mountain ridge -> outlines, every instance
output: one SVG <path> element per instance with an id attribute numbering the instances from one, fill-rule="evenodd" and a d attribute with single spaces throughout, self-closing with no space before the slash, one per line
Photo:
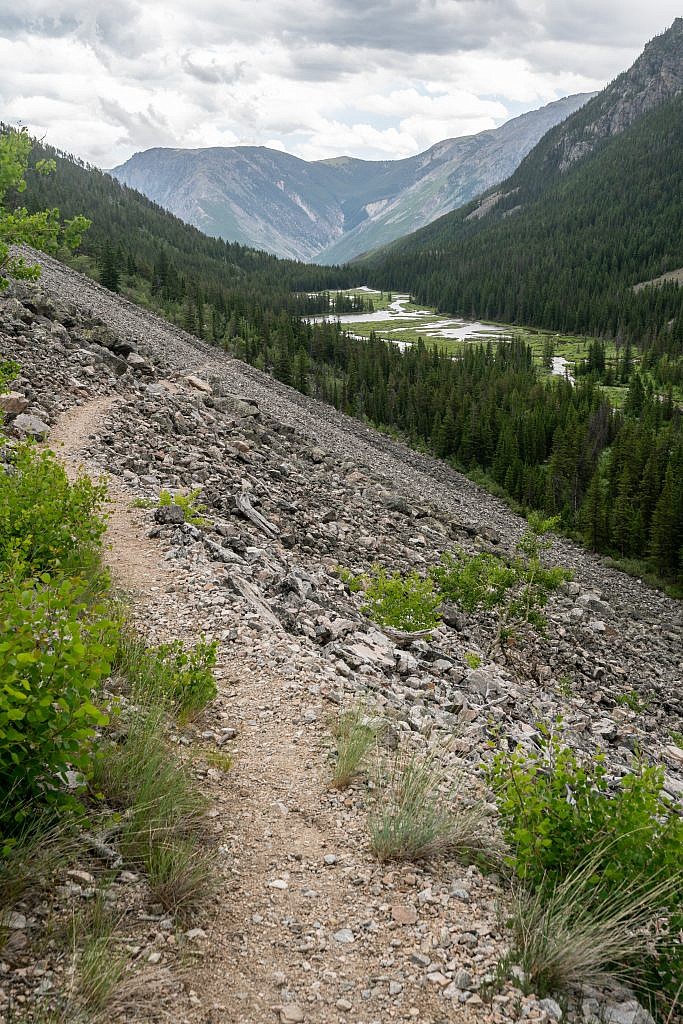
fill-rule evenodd
<path id="1" fill-rule="evenodd" d="M 576 94 L 523 114 L 498 127 L 470 136 L 443 140 L 422 153 L 400 160 L 367 161 L 345 156 L 310 162 L 264 146 L 211 147 L 186 150 L 158 147 L 138 153 L 108 173 L 206 233 L 261 248 L 281 256 L 327 263 L 341 262 L 406 233 L 458 206 L 511 172 L 547 129 L 587 102 L 591 94 Z"/>

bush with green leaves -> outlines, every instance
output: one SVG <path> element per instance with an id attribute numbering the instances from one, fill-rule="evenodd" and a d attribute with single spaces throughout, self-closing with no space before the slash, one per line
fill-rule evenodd
<path id="1" fill-rule="evenodd" d="M 19 565 L 26 576 L 46 572 L 53 574 L 94 573 L 99 567 L 101 540 L 106 526 L 102 511 L 106 497 L 106 486 L 102 483 L 95 483 L 83 474 L 72 483 L 51 451 L 37 449 L 33 442 L 25 442 L 5 449 L 5 456 L 10 460 L 6 469 L 0 468 L 0 570 Z"/>
<path id="2" fill-rule="evenodd" d="M 180 640 L 156 646 L 148 646 L 138 634 L 130 629 L 123 629 L 120 637 L 114 666 L 130 683 L 133 698 L 143 704 L 160 700 L 170 702 L 182 715 L 189 717 L 200 711 L 216 696 L 217 690 L 213 669 L 217 659 L 217 643 L 201 640 L 192 648 L 187 648 Z"/>
<path id="3" fill-rule="evenodd" d="M 107 719 L 94 702 L 97 689 L 109 672 L 115 646 L 114 627 L 103 608 L 89 606 L 82 602 L 83 582 L 77 579 L 53 579 L 45 575 L 31 580 L 3 579 L 0 594 L 0 675 L 3 685 L 0 694 L 0 791 L 11 796 L 7 817 L 18 823 L 25 817 L 29 801 L 56 803 L 68 801 L 65 784 L 69 769 L 89 774 L 93 740 L 97 730 Z"/>
<path id="4" fill-rule="evenodd" d="M 203 515 L 207 507 L 198 501 L 201 494 L 201 488 L 192 489 L 187 495 L 179 493 L 173 495 L 167 490 L 161 490 L 159 497 L 159 507 L 168 507 L 175 505 L 181 508 L 185 515 L 186 522 L 196 526 L 205 526 L 207 522 Z"/>
<path id="5" fill-rule="evenodd" d="M 338 577 L 349 589 L 350 593 L 356 593 L 362 590 L 365 578 L 364 574 L 355 574 L 350 570 L 340 565 L 335 567 L 334 572 Z"/>
<path id="6" fill-rule="evenodd" d="M 415 571 L 403 575 L 397 572 L 389 573 L 382 568 L 377 567 L 368 581 L 365 590 L 365 603 L 362 607 L 362 612 L 381 626 L 390 627 L 409 632 L 414 632 L 434 629 L 440 621 L 440 616 L 437 610 L 442 598 L 435 589 L 432 580 L 423 578 Z"/>
<path id="7" fill-rule="evenodd" d="M 10 278 L 34 280 L 41 275 L 39 266 L 27 264 L 23 256 L 11 253 L 10 246 L 26 243 L 44 252 L 56 253 L 61 246 L 72 250 L 79 245 L 83 233 L 91 223 L 81 215 L 61 223 L 59 210 L 55 208 L 31 213 L 24 207 L 8 208 L 5 202 L 8 192 L 22 193 L 25 189 L 29 158 L 34 143 L 25 129 L 3 129 L 0 133 L 0 292 L 8 286 Z M 42 159 L 36 162 L 34 172 L 40 175 L 50 174 L 56 169 L 55 161 Z"/>
<path id="8" fill-rule="evenodd" d="M 529 518 L 529 527 L 516 547 L 515 555 L 507 560 L 487 552 L 471 556 L 461 551 L 455 554 L 445 553 L 439 565 L 432 568 L 431 576 L 445 600 L 455 603 L 466 612 L 471 613 L 480 609 L 495 612 L 497 619 L 496 633 L 491 645 L 491 650 L 499 645 L 503 648 L 527 625 L 542 633 L 547 625 L 542 609 L 546 606 L 551 594 L 570 578 L 570 573 L 562 567 L 542 565 L 541 553 L 549 548 L 549 542 L 542 537 L 557 525 L 558 519 L 545 519 L 533 513 Z"/>
<path id="9" fill-rule="evenodd" d="M 670 934 L 674 936 L 683 930 L 683 819 L 662 795 L 663 773 L 659 767 L 641 765 L 638 770 L 623 777 L 615 788 L 609 781 L 602 756 L 583 761 L 546 728 L 537 753 L 497 751 L 487 771 L 500 813 L 503 833 L 511 849 L 510 864 L 518 876 L 533 890 L 541 890 L 571 876 L 589 858 L 594 858 L 595 901 L 613 898 L 626 886 L 636 886 L 641 892 L 656 888 L 663 880 L 675 880 L 668 893 L 666 912 Z M 683 973 L 683 944 L 673 941 L 647 965 L 654 984 L 672 994 Z"/>

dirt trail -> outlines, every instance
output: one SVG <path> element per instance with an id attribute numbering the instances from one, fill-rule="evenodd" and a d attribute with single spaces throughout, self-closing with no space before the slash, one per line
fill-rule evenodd
<path id="1" fill-rule="evenodd" d="M 133 508 L 132 503 L 135 496 L 125 489 L 118 479 L 107 474 L 108 499 L 107 508 L 108 523 L 105 546 L 105 562 L 111 572 L 114 582 L 135 597 L 139 594 L 149 597 L 169 584 L 172 575 L 161 559 L 159 546 L 146 536 L 149 526 L 140 510 Z M 103 397 L 73 408 L 63 415 L 50 432 L 49 445 L 58 455 L 71 479 L 75 478 L 83 464 L 83 453 L 93 435 L 100 432 L 108 412 L 116 403 L 116 397 Z"/>
<path id="2" fill-rule="evenodd" d="M 275 637 L 272 664 L 265 638 L 260 651 L 221 646 L 217 673 L 222 685 L 206 725 L 233 724 L 239 735 L 230 748 L 235 764 L 228 774 L 209 770 L 204 783 L 213 801 L 212 821 L 225 852 L 224 871 L 213 911 L 193 922 L 207 932 L 206 948 L 187 985 L 193 1006 L 176 1018 L 194 1024 L 273 1024 L 283 1022 L 376 1024 L 396 1020 L 439 1021 L 445 1009 L 434 985 L 427 988 L 414 977 L 403 995 L 388 996 L 393 953 L 406 940 L 391 915 L 391 904 L 406 904 L 421 872 L 412 867 L 386 872 L 368 855 L 365 825 L 364 791 L 330 792 L 326 718 L 333 707 L 306 677 L 305 657 L 293 647 L 287 659 L 289 640 Z M 163 621 L 170 634 L 194 643 L 206 625 L 200 612 L 180 605 L 173 591 L 173 574 L 159 543 L 147 537 L 149 518 L 130 506 L 134 495 L 113 478 L 108 479 L 110 502 L 106 560 L 117 584 L 132 596 L 137 622 L 163 605 Z M 83 455 L 101 429 L 116 398 L 101 398 L 68 411 L 52 430 L 49 442 L 72 476 L 89 467 Z M 475 1019 L 472 1009 L 454 1004 L 448 1019 L 467 1021 Z M 416 934 L 411 927 L 411 941 L 417 952 L 426 941 L 424 927 Z M 435 878 L 423 878 L 417 884 L 430 885 Z"/>

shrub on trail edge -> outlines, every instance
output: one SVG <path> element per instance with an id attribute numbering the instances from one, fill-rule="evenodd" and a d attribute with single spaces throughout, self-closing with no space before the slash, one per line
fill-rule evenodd
<path id="1" fill-rule="evenodd" d="M 8 816 L 19 822 L 25 817 L 27 802 L 33 800 L 55 803 L 68 802 L 65 785 L 69 769 L 86 775 L 90 772 L 92 744 L 97 728 L 108 721 L 92 700 L 102 680 L 108 675 L 115 646 L 114 627 L 101 608 L 88 608 L 80 599 L 84 583 L 77 579 L 54 580 L 45 574 L 38 579 L 23 582 L 4 579 L 0 595 L 0 677 L 4 683 L 0 692 L 0 790 L 8 796 L 14 811 Z"/>
<path id="2" fill-rule="evenodd" d="M 615 790 L 610 783 L 600 754 L 585 764 L 545 728 L 538 753 L 497 751 L 487 772 L 495 794 L 504 835 L 511 848 L 510 865 L 529 890 L 542 893 L 553 891 L 590 859 L 594 873 L 585 881 L 586 899 L 592 898 L 596 915 L 606 916 L 601 903 L 613 901 L 629 887 L 645 898 L 649 892 L 657 893 L 662 914 L 656 928 L 669 934 L 671 941 L 657 949 L 657 956 L 639 957 L 637 982 L 647 990 L 661 990 L 674 999 L 683 973 L 683 820 L 662 795 L 664 777 L 661 768 L 642 766 L 621 779 Z"/>
<path id="3" fill-rule="evenodd" d="M 39 451 L 31 441 L 6 447 L 4 453 L 10 465 L 0 473 L 0 571 L 18 565 L 26 576 L 43 572 L 70 574 L 90 574 L 98 568 L 101 539 L 106 527 L 101 512 L 106 496 L 106 487 L 101 483 L 94 483 L 84 474 L 73 483 L 69 481 L 65 471 L 49 450 Z"/>

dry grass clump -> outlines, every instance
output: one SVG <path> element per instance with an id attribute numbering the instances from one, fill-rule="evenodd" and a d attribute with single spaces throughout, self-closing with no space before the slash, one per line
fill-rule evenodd
<path id="1" fill-rule="evenodd" d="M 422 755 L 398 755 L 388 769 L 380 773 L 378 781 L 378 798 L 368 817 L 372 850 L 380 861 L 403 860 L 426 860 L 445 855 L 455 855 L 473 858 L 485 851 L 487 813 L 481 801 L 466 803 L 462 794 L 462 785 L 452 781 L 433 752 Z"/>
<path id="2" fill-rule="evenodd" d="M 599 858 L 594 853 L 567 877 L 552 885 L 542 886 L 532 890 L 520 883 L 514 887 L 508 921 L 513 937 L 512 959 L 518 961 L 523 968 L 528 986 L 543 995 L 588 984 L 599 988 L 618 983 L 636 984 L 643 959 L 652 956 L 653 951 L 675 941 L 674 937 L 658 934 L 653 925 L 680 883 L 680 878 L 664 878 L 653 886 L 651 879 L 627 884 L 620 890 L 606 894 L 596 875 Z"/>
<path id="3" fill-rule="evenodd" d="M 375 747 L 382 728 L 382 723 L 370 715 L 363 704 L 359 703 L 340 714 L 332 727 L 332 734 L 335 742 L 336 758 L 331 783 L 334 788 L 343 789 L 347 787 L 366 765 L 368 756 Z"/>
<path id="4" fill-rule="evenodd" d="M 119 845 L 125 858 L 141 865 L 146 872 L 154 896 L 167 910 L 183 913 L 196 908 L 210 890 L 213 875 L 211 855 L 203 848 L 204 819 L 208 803 L 187 769 L 171 751 L 164 737 L 165 718 L 163 709 L 139 709 L 127 724 L 128 730 L 123 742 L 105 747 L 97 763 L 94 785 L 112 805 L 123 809 Z"/>

